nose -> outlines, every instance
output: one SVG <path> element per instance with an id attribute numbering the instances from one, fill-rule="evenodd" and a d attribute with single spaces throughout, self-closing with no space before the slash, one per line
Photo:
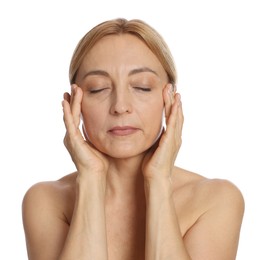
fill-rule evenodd
<path id="1" fill-rule="evenodd" d="M 122 90 L 115 90 L 112 96 L 112 101 L 110 110 L 111 114 L 118 115 L 120 115 L 126 113 L 130 113 L 132 112 L 131 97 L 129 92 L 128 94 L 128 90 L 120 89 Z"/>

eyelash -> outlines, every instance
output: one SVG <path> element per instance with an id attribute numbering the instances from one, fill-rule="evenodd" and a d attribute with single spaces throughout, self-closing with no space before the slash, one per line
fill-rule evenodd
<path id="1" fill-rule="evenodd" d="M 136 87 L 134 87 L 135 89 L 146 92 L 150 92 L 152 90 L 150 88 Z"/>
<path id="2" fill-rule="evenodd" d="M 95 89 L 89 90 L 90 94 L 96 94 L 102 92 L 104 90 L 106 90 L 106 88 L 101 88 L 103 89 Z M 136 87 L 133 88 L 139 91 L 148 92 L 152 91 L 151 90 L 151 88 Z"/>
<path id="3" fill-rule="evenodd" d="M 103 88 L 101 89 L 97 89 L 89 90 L 90 94 L 95 94 L 100 92 L 106 89 L 107 88 Z"/>

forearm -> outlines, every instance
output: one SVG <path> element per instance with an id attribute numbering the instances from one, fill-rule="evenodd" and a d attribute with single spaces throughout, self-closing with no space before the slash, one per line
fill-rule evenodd
<path id="1" fill-rule="evenodd" d="M 96 259 L 104 260 L 108 258 L 107 253 L 107 247 L 105 213 L 104 202 L 105 194 L 104 181 L 93 178 L 87 182 L 80 180 L 77 183 L 77 188 L 76 201 L 68 235 L 62 252 L 59 260 L 69 260 L 78 259 L 82 260 L 87 259 L 87 260 Z"/>
<path id="2" fill-rule="evenodd" d="M 146 222 L 146 247 L 145 252 L 146 260 L 152 260 L 157 259 L 164 260 L 168 259 L 173 260 L 185 260 L 191 259 L 186 250 L 183 241 L 173 201 L 171 184 L 169 180 L 154 180 L 149 181 L 145 181 L 145 192 L 147 205 Z"/>

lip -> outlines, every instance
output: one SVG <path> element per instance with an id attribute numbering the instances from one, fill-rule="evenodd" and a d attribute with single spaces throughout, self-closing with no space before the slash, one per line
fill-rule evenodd
<path id="1" fill-rule="evenodd" d="M 139 129 L 135 127 L 131 126 L 116 126 L 112 128 L 108 131 L 108 132 L 113 135 L 118 136 L 125 136 L 130 135 L 136 133 Z"/>

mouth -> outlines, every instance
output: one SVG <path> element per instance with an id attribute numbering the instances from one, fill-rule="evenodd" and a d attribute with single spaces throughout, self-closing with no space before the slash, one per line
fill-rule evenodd
<path id="1" fill-rule="evenodd" d="M 133 134 L 137 132 L 138 130 L 139 132 L 139 128 L 134 127 L 130 126 L 117 126 L 112 128 L 107 132 L 115 136 L 125 136 Z"/>

